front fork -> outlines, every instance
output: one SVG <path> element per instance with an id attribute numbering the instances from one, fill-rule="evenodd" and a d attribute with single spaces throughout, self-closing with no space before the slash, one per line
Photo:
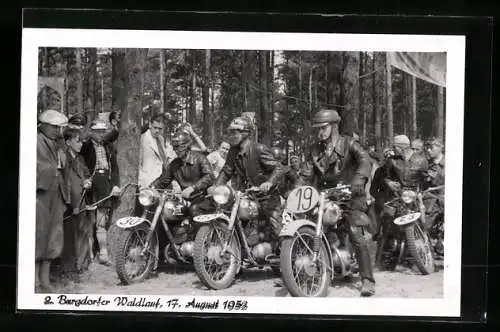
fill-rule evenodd
<path id="1" fill-rule="evenodd" d="M 239 206 L 241 198 L 238 194 L 235 199 L 235 203 L 234 203 L 231 211 L 230 220 L 228 226 L 228 230 L 230 231 L 230 235 L 229 236 L 226 240 L 224 244 L 223 248 L 220 255 L 224 255 L 227 251 L 230 246 L 230 242 L 232 238 L 232 232 L 234 228 L 238 211 Z"/>
<path id="2" fill-rule="evenodd" d="M 162 195 L 160 198 L 159 203 L 155 211 L 154 217 L 153 217 L 151 225 L 150 230 L 147 235 L 145 243 L 141 253 L 143 255 L 147 253 L 150 243 L 151 239 L 152 239 L 160 217 L 161 211 L 162 213 L 164 203 L 166 198 Z"/>
<path id="3" fill-rule="evenodd" d="M 322 228 L 322 224 L 324 209 L 325 200 L 326 194 L 323 192 L 321 192 L 320 197 L 319 204 L 318 219 L 316 223 L 316 233 L 313 242 L 313 262 L 316 262 L 318 258 L 318 254 L 320 249 L 323 229 Z"/>

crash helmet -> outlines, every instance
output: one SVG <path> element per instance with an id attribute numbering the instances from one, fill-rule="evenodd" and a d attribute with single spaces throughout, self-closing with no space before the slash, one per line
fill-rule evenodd
<path id="1" fill-rule="evenodd" d="M 177 151 L 184 151 L 187 149 L 189 149 L 192 143 L 192 139 L 190 135 L 185 132 L 181 130 L 182 131 L 177 131 L 174 135 L 172 139 L 172 147 Z"/>
<path id="2" fill-rule="evenodd" d="M 333 123 L 338 123 L 342 120 L 340 116 L 336 110 L 328 109 L 322 109 L 315 114 L 312 120 L 312 127 L 322 127 L 328 124 Z"/>
<path id="3" fill-rule="evenodd" d="M 231 122 L 228 128 L 228 130 L 238 130 L 244 132 L 252 132 L 253 130 L 253 126 L 249 119 L 248 119 L 244 117 L 235 117 Z"/>

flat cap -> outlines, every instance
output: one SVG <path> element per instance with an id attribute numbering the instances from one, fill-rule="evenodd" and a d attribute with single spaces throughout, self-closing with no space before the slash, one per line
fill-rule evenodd
<path id="1" fill-rule="evenodd" d="M 409 146 L 410 145 L 410 141 L 408 137 L 405 135 L 396 135 L 394 138 L 394 144 L 397 145 L 405 145 Z"/>
<path id="2" fill-rule="evenodd" d="M 53 110 L 45 110 L 47 111 L 42 112 L 39 117 L 39 122 L 48 124 L 56 126 L 64 127 L 68 125 L 68 119 L 63 113 Z"/>

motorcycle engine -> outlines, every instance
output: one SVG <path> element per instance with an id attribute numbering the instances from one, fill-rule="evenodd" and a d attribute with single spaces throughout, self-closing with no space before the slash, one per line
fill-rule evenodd
<path id="1" fill-rule="evenodd" d="M 268 255 L 272 254 L 272 247 L 270 243 L 268 242 L 262 242 L 255 245 L 252 249 L 252 254 L 256 260 L 264 260 Z"/>
<path id="2" fill-rule="evenodd" d="M 189 236 L 190 230 L 190 225 L 188 224 L 186 225 L 179 225 L 171 228 L 171 231 L 174 239 L 174 243 L 178 245 L 179 245 L 187 241 Z"/>
<path id="3" fill-rule="evenodd" d="M 333 258 L 334 264 L 335 266 L 339 266 L 343 263 L 347 267 L 352 264 L 352 256 L 350 252 L 348 250 L 344 249 L 338 249 L 338 256 L 334 251 Z"/>
<path id="4" fill-rule="evenodd" d="M 246 226 L 244 227 L 244 231 L 249 247 L 251 247 L 252 253 L 255 259 L 260 260 L 264 260 L 266 256 L 272 253 L 272 247 L 270 243 L 270 235 L 272 231 L 272 227 L 265 222 L 267 221 L 261 221 L 253 220 L 247 222 Z"/>
<path id="5" fill-rule="evenodd" d="M 189 241 L 181 244 L 179 250 L 181 254 L 185 257 L 192 257 L 193 255 L 194 241 Z"/>

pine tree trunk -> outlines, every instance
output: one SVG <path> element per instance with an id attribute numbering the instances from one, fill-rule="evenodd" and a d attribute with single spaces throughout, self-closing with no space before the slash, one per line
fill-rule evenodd
<path id="1" fill-rule="evenodd" d="M 374 52 L 372 62 L 373 66 L 372 89 L 373 102 L 372 104 L 373 108 L 375 137 L 376 151 L 381 154 L 382 150 L 382 145 L 381 124 L 381 112 L 379 100 L 378 87 L 379 80 L 378 79 L 378 69 L 377 63 L 378 57 L 378 53 Z"/>
<path id="2" fill-rule="evenodd" d="M 303 138 L 306 145 L 307 145 L 308 139 L 310 135 L 310 132 L 308 124 L 307 110 L 304 108 L 303 91 L 303 67 L 302 54 L 303 53 L 299 52 L 299 66 L 298 70 L 299 82 L 299 100 L 297 103 L 297 107 L 300 113 L 302 113 L 304 118 L 304 134 Z"/>
<path id="3" fill-rule="evenodd" d="M 211 54 L 210 50 L 205 50 L 205 70 L 203 84 L 202 93 L 202 97 L 204 121 L 204 136 L 207 141 L 210 148 L 214 148 L 215 144 L 213 124 L 213 118 L 214 119 L 212 111 L 210 107 L 210 84 L 211 74 L 210 76 L 211 68 Z"/>
<path id="4" fill-rule="evenodd" d="M 274 51 L 268 51 L 269 61 L 269 69 L 268 73 L 269 81 L 269 123 L 269 129 L 270 141 L 273 142 L 274 138 L 274 111 Z"/>
<path id="5" fill-rule="evenodd" d="M 96 93 L 97 83 L 96 85 L 97 77 L 97 64 L 96 66 L 97 58 L 97 48 L 89 48 L 87 50 L 89 57 L 89 67 L 87 80 L 88 84 L 87 91 L 87 110 L 91 115 L 91 119 L 96 119 L 98 112 L 96 108 Z"/>
<path id="6" fill-rule="evenodd" d="M 260 130 L 263 143 L 269 146 L 271 142 L 269 123 L 269 116 L 270 116 L 268 100 L 268 70 L 267 59 L 269 51 L 262 50 L 259 52 L 260 56 L 260 81 L 261 85 L 260 89 L 261 91 L 260 96 L 261 94 L 260 116 L 261 130 Z"/>
<path id="7" fill-rule="evenodd" d="M 390 143 L 393 141 L 394 134 L 393 107 L 392 82 L 392 76 L 391 67 L 386 54 L 386 59 L 385 63 L 386 69 L 386 98 L 387 120 L 387 135 Z"/>
<path id="8" fill-rule="evenodd" d="M 326 56 L 324 70 L 324 82 L 325 86 L 324 95 L 324 104 L 325 102 L 327 108 L 330 108 L 329 104 L 331 103 L 330 98 L 330 88 L 329 73 L 330 55 L 327 51 Z"/>
<path id="9" fill-rule="evenodd" d="M 159 58 L 160 66 L 160 110 L 161 114 L 165 115 L 165 109 L 166 111 L 165 102 L 165 78 L 164 71 L 165 73 L 164 67 L 165 61 L 164 52 L 166 52 L 162 49 L 160 49 L 160 60 Z"/>
<path id="10" fill-rule="evenodd" d="M 411 84 L 411 119 L 412 137 L 416 138 L 417 136 L 418 138 L 417 125 L 417 114 L 416 109 L 417 105 L 416 98 L 417 93 L 416 92 L 416 77 L 412 75 Z"/>
<path id="11" fill-rule="evenodd" d="M 310 133 L 310 122 L 312 114 L 312 79 L 313 69 L 311 66 L 310 70 L 309 75 L 308 92 L 309 90 L 308 99 L 308 109 L 306 112 L 306 121 L 307 133 Z M 306 139 L 306 144 L 305 144 L 307 147 L 310 146 L 309 141 L 309 136 L 307 136 Z"/>
<path id="12" fill-rule="evenodd" d="M 443 141 L 444 137 L 444 93 L 443 88 L 442 86 L 438 86 L 437 106 L 438 110 L 437 123 L 437 138 Z"/>
<path id="13" fill-rule="evenodd" d="M 247 88 L 248 77 L 247 58 L 247 51 L 242 50 L 242 73 L 241 78 L 242 76 L 242 83 L 241 81 L 243 92 L 243 112 L 247 112 L 248 110 L 248 98 L 247 93 L 248 95 Z"/>
<path id="14" fill-rule="evenodd" d="M 113 75 L 124 84 L 121 87 L 115 86 L 114 92 L 116 92 L 115 100 L 124 100 L 123 109 L 121 115 L 121 122 L 117 144 L 117 163 L 119 166 L 119 180 L 121 188 L 130 183 L 136 184 L 138 182 L 139 166 L 139 155 L 141 128 L 140 120 L 142 111 L 142 82 L 147 53 L 147 49 L 113 49 L 113 58 L 119 61 L 123 58 L 123 67 L 119 66 L 113 66 L 114 69 L 124 68 Z M 118 202 L 118 205 L 114 211 L 112 217 L 113 222 L 108 232 L 108 244 L 111 258 L 115 256 L 115 245 L 117 236 L 120 232 L 114 223 L 120 218 L 133 215 L 136 202 L 136 198 L 135 193 L 137 188 L 133 186 L 124 191 Z"/>
<path id="15" fill-rule="evenodd" d="M 84 109 L 83 108 L 83 74 L 81 54 L 81 49 L 76 47 L 75 52 L 75 77 L 76 89 L 75 93 L 76 105 L 77 109 L 76 113 L 83 113 Z"/>
<path id="16" fill-rule="evenodd" d="M 50 76 L 49 54 L 49 52 L 48 47 L 44 47 L 46 48 L 43 48 L 43 54 L 42 71 L 42 75 L 45 76 Z M 41 98 L 42 102 L 42 108 L 41 106 L 42 111 L 46 110 L 48 107 L 48 93 L 47 88 L 43 88 L 41 92 L 42 94 Z"/>
<path id="17" fill-rule="evenodd" d="M 190 104 L 189 119 L 189 123 L 195 126 L 197 125 L 196 108 L 196 88 L 197 80 L 195 68 L 196 62 L 195 56 L 195 52 L 196 51 L 192 50 L 190 51 L 191 57 L 191 76 L 190 97 Z"/>
<path id="18" fill-rule="evenodd" d="M 366 136 L 366 116 L 364 108 L 363 91 L 363 86 L 364 78 L 362 78 L 362 77 L 364 73 L 364 54 L 363 52 L 359 52 L 359 63 L 358 86 L 358 109 L 361 114 L 362 118 L 362 128 L 361 139 L 364 143 Z"/>
<path id="19" fill-rule="evenodd" d="M 125 83 L 124 79 L 125 71 L 125 49 L 113 49 L 112 52 L 112 108 L 116 111 L 123 112 L 125 105 L 126 99 L 125 88 Z"/>

